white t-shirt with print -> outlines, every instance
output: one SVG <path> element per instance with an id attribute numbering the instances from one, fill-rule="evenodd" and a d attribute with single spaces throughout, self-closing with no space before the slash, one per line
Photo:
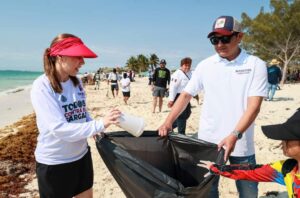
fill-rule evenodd
<path id="1" fill-rule="evenodd" d="M 223 139 L 233 131 L 247 107 L 247 98 L 253 96 L 267 97 L 267 69 L 265 63 L 257 57 L 247 54 L 243 49 L 238 57 L 231 61 L 222 58 L 217 54 L 202 61 L 198 64 L 194 73 L 185 90 L 189 94 L 194 95 L 203 89 L 204 95 L 204 100 L 199 123 L 198 138 L 201 139 L 218 144 Z M 245 132 L 242 139 L 237 141 L 234 151 L 231 155 L 234 156 L 247 156 L 255 154 L 254 145 L 254 124 L 253 122 Z"/>
<path id="2" fill-rule="evenodd" d="M 63 93 L 55 93 L 51 86 L 49 81 L 46 75 L 42 75 L 34 81 L 31 92 L 31 99 L 34 110 L 36 114 L 36 119 L 38 130 L 39 130 L 38 141 L 35 153 L 36 160 L 40 163 L 51 165 L 73 162 L 83 157 L 88 152 L 87 143 L 87 138 L 105 130 L 102 120 L 98 121 L 92 120 L 87 111 L 86 102 L 86 97 L 81 83 L 75 88 L 71 80 L 61 83 L 63 89 Z"/>

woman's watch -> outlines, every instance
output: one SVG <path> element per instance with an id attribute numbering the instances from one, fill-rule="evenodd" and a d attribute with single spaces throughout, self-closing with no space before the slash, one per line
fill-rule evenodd
<path id="1" fill-rule="evenodd" d="M 232 133 L 238 140 L 242 138 L 243 134 L 241 132 L 237 131 L 233 131 Z"/>

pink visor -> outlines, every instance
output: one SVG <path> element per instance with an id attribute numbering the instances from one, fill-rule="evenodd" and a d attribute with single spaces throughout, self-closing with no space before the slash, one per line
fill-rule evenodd
<path id="1" fill-rule="evenodd" d="M 86 46 L 84 44 L 81 40 L 81 39 L 74 37 L 70 37 L 65 39 L 64 39 L 56 43 L 50 48 L 50 52 L 49 55 L 52 56 L 57 56 L 59 55 L 64 56 L 68 56 L 75 57 L 75 56 L 87 58 L 95 58 L 98 56 Z"/>

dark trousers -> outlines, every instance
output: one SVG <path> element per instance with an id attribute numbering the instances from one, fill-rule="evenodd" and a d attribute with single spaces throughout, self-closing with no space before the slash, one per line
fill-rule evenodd
<path id="1" fill-rule="evenodd" d="M 185 135 L 186 123 L 186 119 L 176 119 L 172 126 L 173 129 L 177 127 L 179 135 L 180 134 L 181 134 Z"/>
<path id="2" fill-rule="evenodd" d="M 179 116 L 175 121 L 172 126 L 173 129 L 177 127 L 178 129 L 178 133 L 185 135 L 186 126 L 186 122 L 189 117 L 191 113 L 191 107 L 190 103 L 189 103 L 186 108 Z"/>

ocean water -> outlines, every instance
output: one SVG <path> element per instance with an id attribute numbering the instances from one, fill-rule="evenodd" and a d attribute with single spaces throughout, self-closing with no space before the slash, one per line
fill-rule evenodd
<path id="1" fill-rule="evenodd" d="M 32 84 L 32 83 L 37 77 L 43 73 L 43 72 L 22 71 L 10 70 L 0 70 L 0 93 L 6 92 L 12 90 L 10 91 L 21 89 L 28 86 Z"/>

